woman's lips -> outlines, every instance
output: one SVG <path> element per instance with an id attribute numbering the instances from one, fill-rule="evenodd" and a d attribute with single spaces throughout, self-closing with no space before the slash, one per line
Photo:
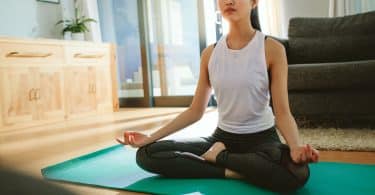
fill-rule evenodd
<path id="1" fill-rule="evenodd" d="M 227 8 L 227 10 L 226 8 L 224 12 L 227 13 L 231 13 L 236 11 L 236 9 L 232 8 Z"/>

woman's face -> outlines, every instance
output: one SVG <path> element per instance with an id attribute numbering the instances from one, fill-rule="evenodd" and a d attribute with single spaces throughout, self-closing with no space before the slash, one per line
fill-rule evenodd
<path id="1" fill-rule="evenodd" d="M 255 0 L 217 0 L 219 9 L 222 15 L 226 20 L 234 22 L 239 20 L 245 18 L 248 20 L 251 12 L 251 9 L 255 8 L 257 1 Z"/>

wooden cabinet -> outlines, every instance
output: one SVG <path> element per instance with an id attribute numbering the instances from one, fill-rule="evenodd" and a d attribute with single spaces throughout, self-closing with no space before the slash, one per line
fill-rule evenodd
<path id="1" fill-rule="evenodd" d="M 112 46 L 108 44 L 98 44 L 82 42 L 71 42 L 48 40 L 12 40 L 0 38 L 0 130 L 4 130 L 8 127 L 26 126 L 94 115 L 116 111 L 118 110 L 118 101 L 117 94 L 114 90 L 113 86 L 116 79 L 113 78 L 115 74 L 113 57 L 114 55 Z"/>

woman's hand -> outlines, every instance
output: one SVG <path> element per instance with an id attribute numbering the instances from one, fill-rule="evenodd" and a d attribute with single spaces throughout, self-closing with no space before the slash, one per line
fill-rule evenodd
<path id="1" fill-rule="evenodd" d="M 116 138 L 116 140 L 120 143 L 124 145 L 129 145 L 133 147 L 141 147 L 148 144 L 150 142 L 149 138 L 150 137 L 146 135 L 138 132 L 125 131 L 124 134 L 123 139 L 121 138 Z"/>
<path id="2" fill-rule="evenodd" d="M 299 163 L 301 164 L 305 163 L 318 162 L 319 158 L 319 151 L 315 149 L 308 144 L 307 145 L 299 146 L 298 146 L 291 148 L 290 153 L 292 159 L 295 163 Z"/>

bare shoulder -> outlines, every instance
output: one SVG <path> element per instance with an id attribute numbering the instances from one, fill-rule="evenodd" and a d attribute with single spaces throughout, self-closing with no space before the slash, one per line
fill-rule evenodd
<path id="1" fill-rule="evenodd" d="M 270 51 L 271 52 L 285 52 L 285 48 L 280 42 L 273 38 L 269 37 L 270 38 L 267 38 L 265 42 L 266 44 L 266 50 Z"/>
<path id="2" fill-rule="evenodd" d="M 209 46 L 205 48 L 202 52 L 201 57 L 201 67 L 205 69 L 208 69 L 208 66 L 210 58 L 214 49 L 214 45 L 209 45 Z"/>
<path id="3" fill-rule="evenodd" d="M 210 45 L 203 50 L 202 53 L 201 57 L 202 61 L 204 60 L 208 62 L 214 49 L 214 44 Z"/>
<path id="4" fill-rule="evenodd" d="M 286 51 L 284 46 L 278 41 L 277 40 L 270 37 L 266 39 L 265 44 L 266 56 L 268 64 L 271 64 L 278 63 L 278 62 L 286 60 Z"/>

